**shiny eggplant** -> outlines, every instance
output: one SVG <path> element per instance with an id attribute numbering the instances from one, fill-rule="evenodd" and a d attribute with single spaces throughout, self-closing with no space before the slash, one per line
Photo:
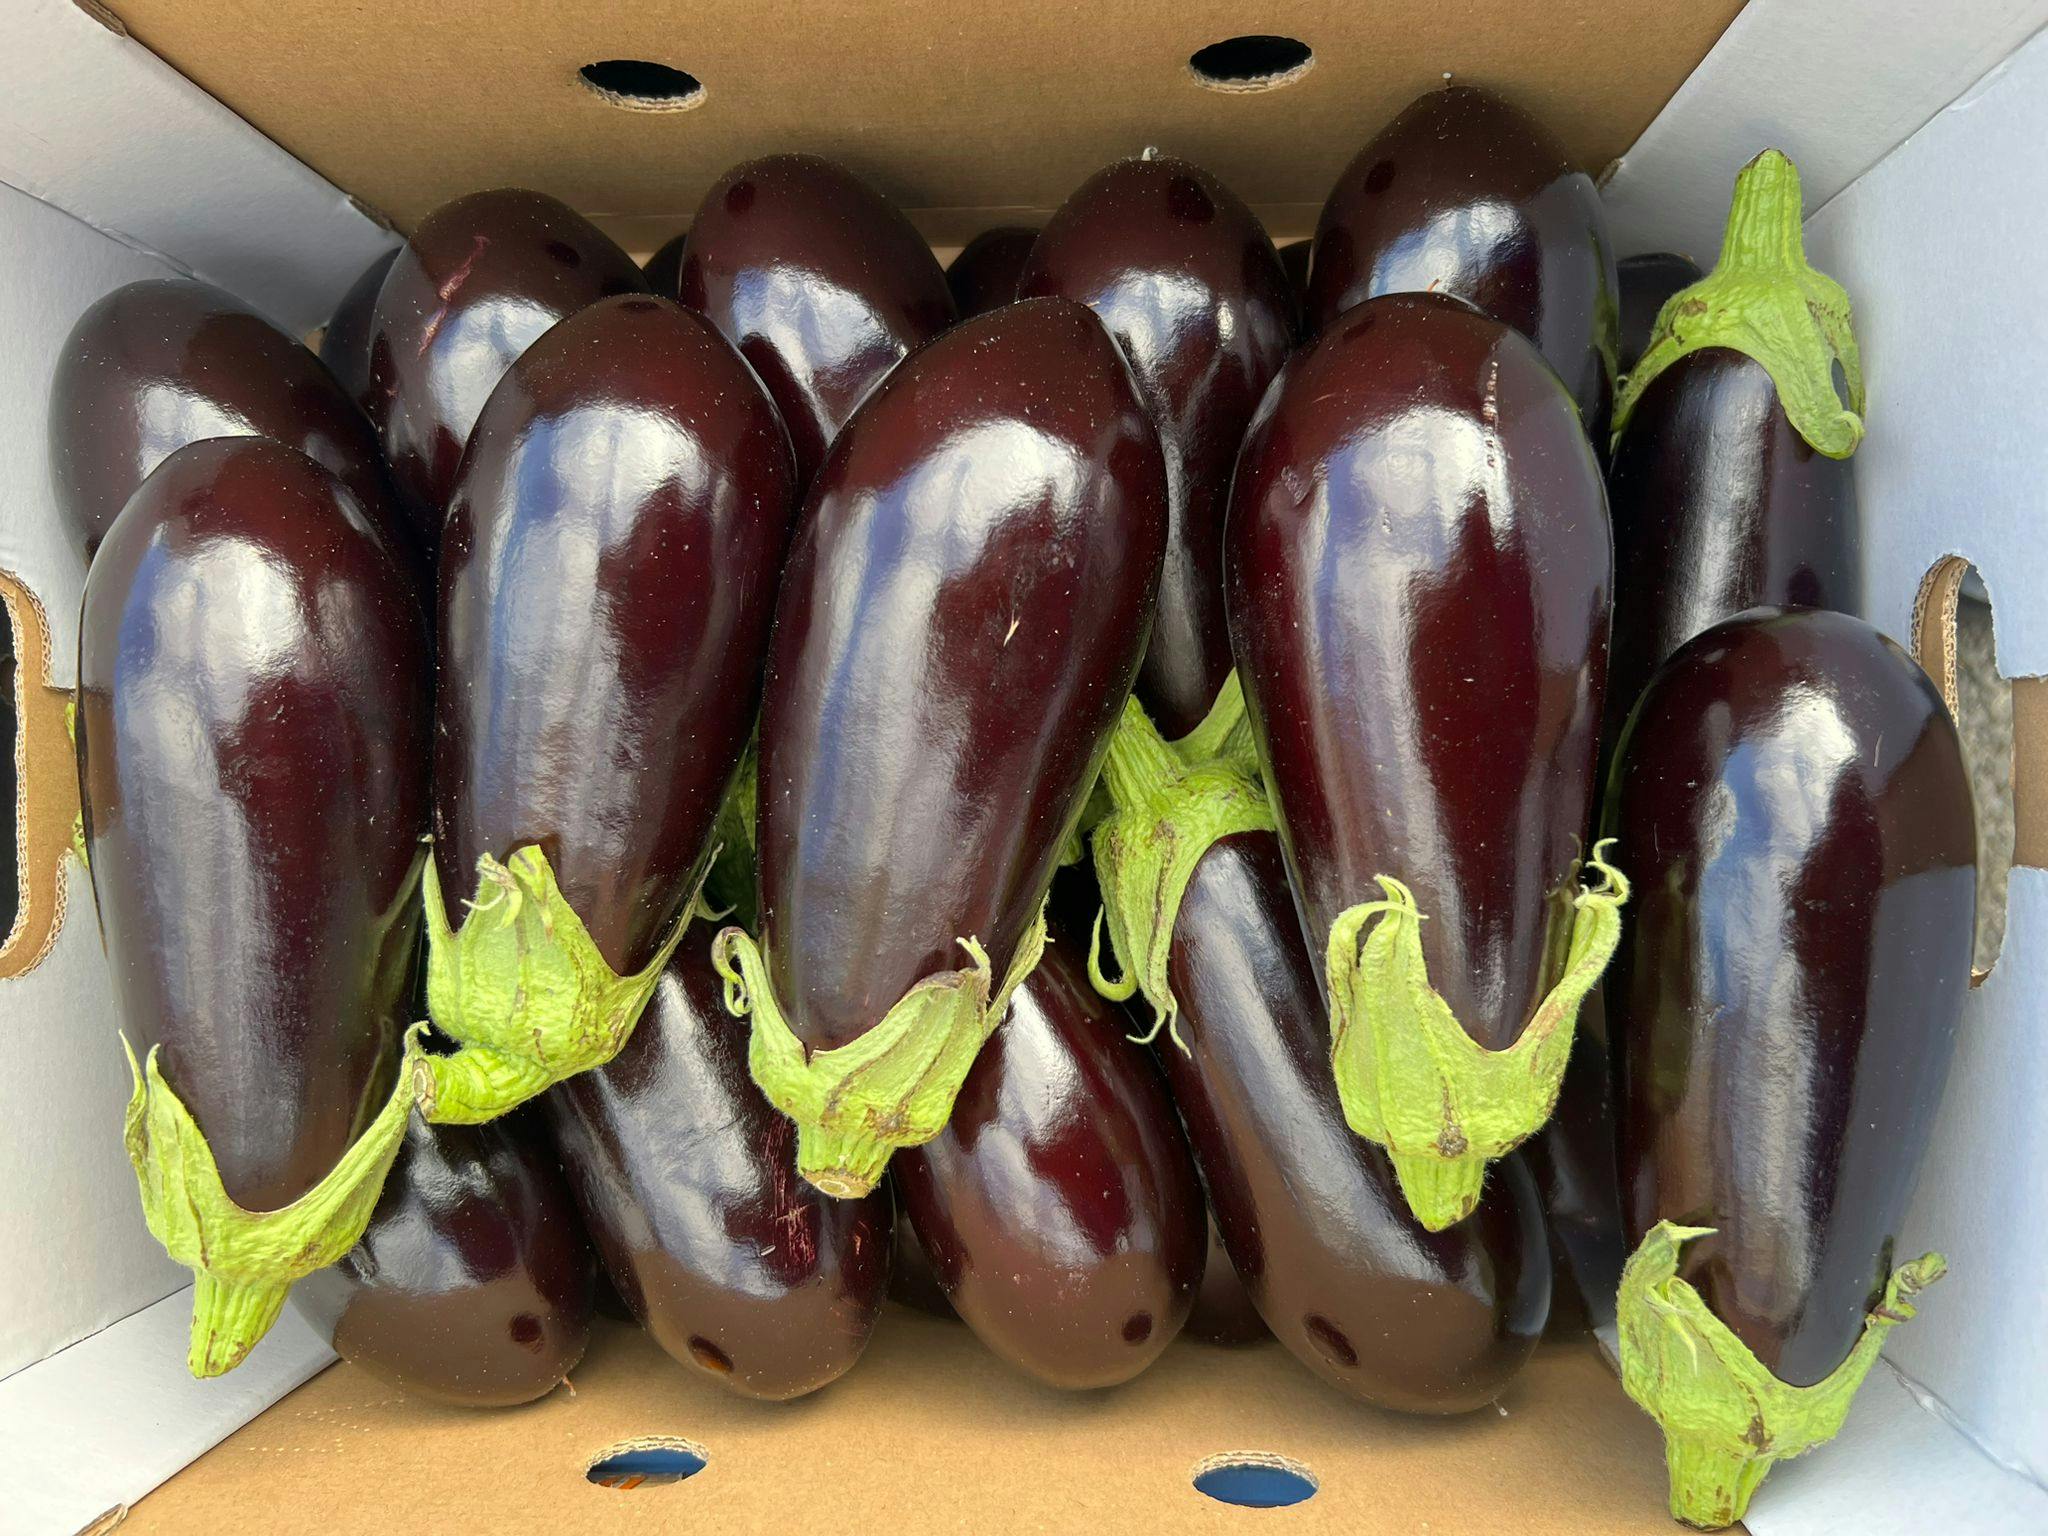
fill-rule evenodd
<path id="1" fill-rule="evenodd" d="M 370 340 L 376 302 L 386 275 L 397 259 L 401 248 L 395 247 L 372 262 L 348 289 L 322 331 L 319 357 L 352 400 L 367 413 L 371 409 L 370 376 Z"/>
<path id="2" fill-rule="evenodd" d="M 1014 301 L 1019 297 L 1018 284 L 1038 231 L 1026 226 L 999 226 L 979 233 L 960 250 L 945 272 L 959 318 L 969 318 Z"/>
<path id="3" fill-rule="evenodd" d="M 656 250 L 641 267 L 651 291 L 665 298 L 676 298 L 678 291 L 682 256 L 687 240 L 687 232 L 673 237 Z"/>
<path id="4" fill-rule="evenodd" d="M 1799 226 L 1801 203 L 1797 173 L 1782 155 L 1766 154 L 1744 171 L 1737 184 L 1726 243 L 1713 277 L 1686 290 L 1627 385 L 1609 476 L 1616 556 L 1612 681 L 1607 709 L 1610 742 L 1654 669 L 1692 636 L 1751 607 L 1769 605 L 1857 610 L 1862 600 L 1859 522 L 1850 456 L 1861 437 L 1862 384 L 1845 293 L 1805 264 Z M 1790 323 L 1759 329 L 1751 318 L 1760 301 L 1774 303 Z M 1848 404 L 1838 399 L 1831 373 L 1840 359 Z M 1833 333 L 1814 317 L 1831 311 L 1839 317 Z M 1801 385 L 1813 408 L 1800 410 Z"/>
<path id="5" fill-rule="evenodd" d="M 1341 174 L 1322 209 L 1315 238 L 1309 292 L 1310 328 L 1319 333 L 1352 306 L 1384 293 L 1432 291 L 1465 300 L 1530 338 L 1566 384 L 1590 436 L 1603 442 L 1616 379 L 1617 276 L 1604 210 L 1591 177 L 1571 164 L 1559 143 L 1527 113 L 1483 89 L 1455 85 L 1423 94 L 1366 145 Z"/>
<path id="6" fill-rule="evenodd" d="M 1237 1347 L 1267 1340 L 1272 1336 L 1228 1254 L 1212 1215 L 1207 1224 L 1208 1236 L 1203 1272 L 1185 1328 L 1187 1336 L 1198 1341 L 1225 1347 Z"/>
<path id="7" fill-rule="evenodd" d="M 930 1142 L 901 1152 L 891 1166 L 910 1222 L 955 1310 L 994 1353 L 1047 1385 L 1075 1390 L 1115 1385 L 1141 1373 L 1182 1329 L 1203 1273 L 1207 1222 L 1199 1183 L 1165 1086 L 1147 1053 L 1124 1039 L 1129 1020 L 1115 1005 L 1097 996 L 1064 945 L 1054 945 L 1017 991 L 1010 1011 L 969 1070 L 946 1128 Z"/>
<path id="8" fill-rule="evenodd" d="M 435 1063 L 512 1072 L 499 1083 L 445 1081 L 436 1114 L 486 1117 L 617 1050 L 656 980 L 750 730 L 794 496 L 789 446 L 773 407 L 742 359 L 700 316 L 651 295 L 621 295 L 587 307 L 534 344 L 510 369 L 480 416 L 451 502 L 440 579 L 441 681 L 435 763 L 435 860 L 428 872 L 429 999 L 437 1026 L 462 1044 L 485 1048 Z M 454 930 L 445 914 L 474 892 L 481 904 Z"/>
<path id="9" fill-rule="evenodd" d="M 1090 306 L 1122 347 L 1158 428 L 1167 468 L 1170 530 L 1154 628 L 1135 694 L 1167 737 L 1184 737 L 1206 718 L 1232 666 L 1222 595 L 1222 539 L 1233 465 L 1249 419 L 1293 345 L 1293 304 L 1284 270 L 1261 224 L 1238 198 L 1207 172 L 1183 160 L 1154 154 L 1113 164 L 1089 179 L 1055 212 L 1034 246 L 1020 282 L 1020 295 L 1070 298 Z"/>
<path id="10" fill-rule="evenodd" d="M 338 475 L 362 510 L 404 557 L 411 551 L 411 535 L 393 500 L 373 432 L 349 396 L 308 349 L 227 293 L 194 279 L 150 279 L 115 290 L 84 312 L 59 354 L 51 388 L 49 443 L 54 498 L 90 557 L 132 494 L 165 458 L 190 442 L 233 436 L 259 437 L 298 449 Z"/>
<path id="11" fill-rule="evenodd" d="M 1575 1295 L 1583 1321 L 1601 1327 L 1612 1322 L 1618 1283 L 1627 1252 L 1623 1234 L 1616 1166 L 1616 1129 L 1603 990 L 1596 985 L 1583 999 L 1554 1114 L 1519 1152 L 1537 1185 L 1560 1274 Z M 1553 1310 L 1553 1328 L 1563 1326 L 1559 1314 L 1570 1297 L 1559 1296 Z"/>
<path id="12" fill-rule="evenodd" d="M 783 583 L 764 696 L 759 783 L 760 944 L 734 928 L 720 935 L 721 965 L 755 1018 L 754 1072 L 772 1101 L 799 1120 L 803 1172 L 830 1192 L 862 1193 L 879 1178 L 890 1149 L 936 1135 L 962 1075 L 1044 940 L 1041 911 L 1054 870 L 1081 814 L 1145 647 L 1166 539 L 1165 474 L 1158 439 L 1118 348 L 1084 306 L 1032 299 L 962 323 L 892 374 L 842 433 L 810 493 Z M 892 1065 L 920 1064 L 892 1081 L 909 1092 L 887 1093 Z"/>
<path id="13" fill-rule="evenodd" d="M 437 551 L 444 517 L 471 430 L 506 369 L 554 324 L 606 296 L 646 291 L 645 279 L 630 258 L 594 226 L 552 196 L 503 188 L 460 197 L 435 210 L 416 226 L 380 288 L 370 329 L 370 410 L 397 486 L 428 550 Z"/>
<path id="14" fill-rule="evenodd" d="M 1678 292 L 1700 280 L 1703 272 L 1689 257 L 1668 251 L 1626 257 L 1617 263 L 1618 318 L 1617 339 L 1617 372 L 1623 376 L 1632 371 L 1648 346 L 1664 303 Z"/>
<path id="15" fill-rule="evenodd" d="M 677 293 L 683 303 L 705 314 L 751 363 L 782 415 L 791 435 L 800 486 L 808 486 L 834 438 L 863 399 L 906 355 L 952 323 L 956 312 L 945 274 L 921 235 L 895 206 L 847 170 L 815 155 L 780 154 L 744 163 L 728 172 L 707 193 L 695 217 L 681 263 Z"/>
<path id="16" fill-rule="evenodd" d="M 1239 833 L 1215 843 L 1197 865 L 1175 922 L 1169 968 L 1187 1050 L 1165 1045 L 1159 1050 L 1232 1262 L 1269 1328 L 1309 1369 L 1342 1392 L 1381 1406 L 1431 1415 L 1469 1411 L 1496 1400 L 1532 1352 L 1548 1314 L 1550 1270 L 1535 1189 L 1515 1156 L 1500 1165 L 1476 1212 L 1442 1232 L 1425 1232 L 1407 1209 L 1385 1152 L 1349 1131 L 1329 1068 L 1315 968 L 1302 941 L 1279 844 L 1271 833 Z"/>
<path id="17" fill-rule="evenodd" d="M 1610 540 L 1599 468 L 1567 392 L 1527 338 L 1453 298 L 1401 293 L 1356 306 L 1291 362 L 1255 419 L 1239 461 L 1229 526 L 1229 604 L 1238 670 L 1312 953 L 1327 956 L 1334 1067 L 1353 1128 L 1388 1147 L 1410 1203 L 1433 1230 L 1473 1209 L 1485 1165 L 1538 1129 L 1551 1113 L 1578 1003 L 1613 950 L 1626 883 L 1595 855 L 1596 885 L 1578 884 L 1591 813 L 1609 614 Z"/>
<path id="18" fill-rule="evenodd" d="M 559 1085 L 541 1100 L 603 1264 L 633 1314 L 675 1360 L 747 1396 L 780 1401 L 819 1389 L 851 1367 L 868 1342 L 888 1282 L 894 1220 L 886 1188 L 858 1200 L 833 1200 L 806 1183 L 795 1170 L 794 1126 L 768 1104 L 747 1075 L 747 1027 L 727 1013 L 700 929 L 676 952 L 627 1045 L 613 1061 Z"/>
<path id="19" fill-rule="evenodd" d="M 296 1286 L 292 1302 L 343 1359 L 411 1395 L 457 1407 L 500 1407 L 529 1402 L 550 1392 L 582 1358 L 592 1319 L 596 1263 L 544 1129 L 517 1114 L 486 1126 L 434 1126 L 414 1117 L 366 1231 L 347 1257 Z"/>
<path id="20" fill-rule="evenodd" d="M 1667 1426 L 1674 1513 L 1700 1524 L 1728 1524 L 1770 1464 L 1830 1437 L 1888 1327 L 1912 1315 L 1911 1295 L 1941 1272 L 1937 1255 L 1902 1264 L 1896 1248 L 1908 1198 L 1935 1119 L 1971 974 L 1976 837 L 1970 783 L 1954 726 L 1933 684 L 1903 651 L 1862 620 L 1826 611 L 1759 609 L 1695 636 L 1656 674 L 1625 730 L 1610 786 L 1607 821 L 1636 853 L 1640 902 L 1608 989 L 1612 1033 L 1620 1059 L 1621 1167 L 1631 1257 L 1620 1304 L 1625 1383 Z"/>
<path id="21" fill-rule="evenodd" d="M 125 1040 L 144 1056 L 127 1132 L 152 1232 L 198 1274 L 191 1362 L 196 1375 L 231 1369 L 274 1320 L 290 1282 L 347 1251 L 362 1227 L 326 1209 L 282 1210 L 310 1192 L 377 1187 L 411 1112 L 410 1071 L 395 1069 L 416 933 L 415 889 L 428 804 L 430 666 L 425 625 L 408 576 L 339 479 L 297 451 L 260 438 L 221 438 L 186 446 L 161 463 L 116 520 L 88 574 L 80 623 L 78 741 L 85 846 Z"/>

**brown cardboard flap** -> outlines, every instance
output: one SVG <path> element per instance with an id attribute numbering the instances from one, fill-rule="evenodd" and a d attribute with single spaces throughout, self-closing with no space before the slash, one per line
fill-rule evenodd
<path id="1" fill-rule="evenodd" d="M 1663 1536 L 1669 1531 L 1659 1432 L 1626 1398 L 1589 1339 L 1545 1347 L 1496 1407 L 1447 1421 L 1373 1411 L 1333 1393 L 1273 1343 L 1232 1351 L 1181 1340 L 1131 1385 L 1077 1396 L 1037 1387 L 989 1355 L 963 1326 L 890 1306 L 868 1355 L 836 1386 L 781 1406 L 737 1399 L 699 1371 L 675 1364 L 639 1331 L 605 1322 L 568 1389 L 527 1408 L 477 1413 L 421 1405 L 343 1365 L 301 1388 L 135 1507 L 123 1532 L 199 1536 L 258 1528 L 275 1536 L 333 1536 L 334 1531 L 626 1533 L 644 1531 L 958 1533 L 1203 1532 L 1427 1532 L 1434 1536 Z M 1286 1510 L 1251 1512 L 1197 1494 L 1189 1479 L 1204 1458 L 1237 1450 L 1279 1456 L 1306 1466 L 1321 1485 L 1314 1498 Z M 706 1468 L 684 1482 L 625 1491 L 596 1486 L 583 1475 L 594 1456 L 629 1441 L 674 1436 L 708 1451 Z"/>
<path id="2" fill-rule="evenodd" d="M 472 0 L 462 7 L 222 0 L 112 0 L 130 33 L 289 151 L 404 228 L 447 198 L 491 185 L 522 184 L 555 194 L 589 214 L 641 221 L 626 243 L 648 249 L 685 222 L 705 188 L 730 164 L 772 150 L 806 150 L 837 156 L 917 214 L 934 244 L 955 245 L 1008 210 L 1050 210 L 1102 163 L 1152 145 L 1198 160 L 1261 210 L 1313 210 L 1358 146 L 1413 96 L 1451 78 L 1501 88 L 1551 125 L 1579 164 L 1596 171 L 1630 145 L 1740 10 L 1740 0 L 1616 8 L 1609 0 L 1472 0 L 1460 5 L 1391 0 L 1364 8 L 1345 0 L 1104 0 L 1098 4 L 819 5 L 813 0 L 707 0 L 687 6 L 616 0 L 557 6 L 533 0 Z M 1205 89 L 1188 66 L 1194 51 L 1242 33 L 1286 34 L 1314 48 L 1313 65 L 1270 90 Z M 690 72 L 704 91 L 690 111 L 629 111 L 582 83 L 581 66 L 613 59 L 646 60 Z M 1288 212 L 1278 234 L 1306 233 L 1306 221 Z"/>
<path id="3" fill-rule="evenodd" d="M 0 980 L 27 973 L 47 955 L 64 921 L 67 887 L 64 864 L 72 848 L 79 807 L 78 781 L 68 722 L 69 691 L 49 686 L 51 649 L 47 616 L 40 600 L 14 574 L 0 570 L 0 600 L 4 600 L 15 638 L 17 665 L 15 675 L 17 731 L 15 743 L 17 798 L 14 815 L 21 897 L 14 925 L 0 948 Z"/>

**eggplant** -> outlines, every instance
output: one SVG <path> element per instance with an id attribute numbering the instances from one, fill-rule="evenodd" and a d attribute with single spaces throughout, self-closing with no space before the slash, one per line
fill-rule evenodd
<path id="1" fill-rule="evenodd" d="M 1603 991 L 1597 985 L 1582 998 L 1570 1056 L 1562 1076 L 1555 1113 L 1518 1153 L 1535 1181 L 1550 1232 L 1557 1271 L 1577 1297 L 1583 1321 L 1597 1327 L 1612 1323 L 1618 1283 L 1628 1250 L 1623 1235 L 1616 1161 L 1616 1131 Z M 1561 1305 L 1553 1308 L 1553 1331 L 1560 1326 Z"/>
<path id="2" fill-rule="evenodd" d="M 1157 426 L 1167 465 L 1169 533 L 1153 633 L 1135 693 L 1157 726 L 1170 737 L 1183 737 L 1201 724 L 1215 703 L 1232 666 L 1222 595 L 1222 539 L 1233 464 L 1248 421 L 1293 345 L 1293 304 L 1284 269 L 1261 224 L 1235 195 L 1197 165 L 1149 152 L 1146 158 L 1121 160 L 1090 177 L 1054 214 L 1033 248 L 1018 288 L 1023 297 L 1065 297 L 1088 304 L 1123 349 Z"/>
<path id="3" fill-rule="evenodd" d="M 1567 391 L 1530 342 L 1506 325 L 1442 295 L 1395 294 L 1357 306 L 1291 362 L 1260 408 L 1239 459 L 1228 531 L 1229 620 L 1248 713 L 1312 951 L 1326 955 L 1333 1065 L 1353 1129 L 1388 1147 L 1410 1204 L 1433 1231 L 1461 1218 L 1476 1204 L 1485 1166 L 1535 1132 L 1552 1112 L 1579 1002 L 1613 951 L 1626 884 L 1595 851 L 1593 887 L 1578 884 L 1591 815 L 1609 613 L 1610 541 L 1600 470 Z"/>
<path id="4" fill-rule="evenodd" d="M 369 408 L 397 487 L 430 555 L 438 550 L 443 522 L 469 436 L 490 395 L 510 365 L 556 323 L 607 296 L 646 292 L 645 278 L 627 255 L 585 219 L 552 197 L 514 188 L 465 195 L 437 208 L 416 226 L 381 286 L 371 323 Z"/>
<path id="5" fill-rule="evenodd" d="M 1205 1210 L 1199 1184 L 1164 1084 L 1147 1053 L 1126 1042 L 1124 1014 L 1092 991 L 1081 968 L 1054 944 L 1017 990 L 1009 1012 L 968 1071 L 946 1127 L 930 1141 L 897 1154 L 892 1171 L 912 1227 L 953 1307 L 994 1354 L 1048 1386 L 1078 1390 L 1116 1385 L 1144 1371 L 1183 1328 L 1200 1282 L 1206 1250 Z"/>
<path id="6" fill-rule="evenodd" d="M 354 281 L 329 319 L 320 337 L 319 356 L 335 379 L 366 414 L 371 408 L 370 357 L 372 327 L 376 303 L 384 280 L 401 251 L 397 246 L 376 258 Z"/>
<path id="7" fill-rule="evenodd" d="M 1212 1214 L 1207 1224 L 1208 1236 L 1204 1266 L 1185 1329 L 1188 1338 L 1223 1347 L 1239 1347 L 1268 1340 L 1272 1336 L 1229 1257 Z"/>
<path id="8" fill-rule="evenodd" d="M 965 319 L 1015 301 L 1019 297 L 1018 284 L 1038 232 L 1033 228 L 1020 226 L 999 226 L 982 232 L 966 243 L 946 269 L 946 277 L 959 318 Z"/>
<path id="9" fill-rule="evenodd" d="M 483 1126 L 434 1126 L 414 1116 L 367 1229 L 349 1255 L 295 1287 L 293 1306 L 351 1364 L 415 1397 L 456 1407 L 503 1407 L 529 1402 L 553 1390 L 582 1357 L 591 1330 L 596 1262 L 544 1130 L 517 1115 Z"/>
<path id="10" fill-rule="evenodd" d="M 694 939 L 677 949 L 630 1039 L 616 1059 L 557 1086 L 541 1099 L 604 1267 L 635 1318 L 677 1362 L 745 1396 L 780 1401 L 816 1390 L 842 1375 L 861 1355 L 875 1323 L 889 1278 L 894 1216 L 886 1188 L 858 1200 L 831 1200 L 796 1173 L 794 1126 L 771 1108 L 747 1075 L 747 1027 L 727 1014 L 706 946 Z"/>
<path id="11" fill-rule="evenodd" d="M 1898 1263 L 1899 1230 L 1941 1098 L 1972 969 L 1976 840 L 1970 782 L 1955 728 L 1935 687 L 1904 652 L 1864 621 L 1832 612 L 1758 609 L 1695 636 L 1656 674 L 1627 725 L 1610 784 L 1606 818 L 1636 853 L 1641 899 L 1607 991 L 1620 1075 L 1622 1185 L 1632 1256 L 1621 1289 L 1623 1382 L 1666 1428 L 1674 1516 L 1709 1528 L 1732 1523 L 1772 1463 L 1831 1437 L 1889 1328 L 1913 1315 L 1912 1296 L 1942 1272 L 1939 1255 Z"/>
<path id="12" fill-rule="evenodd" d="M 1564 382 L 1593 441 L 1604 442 L 1616 379 L 1618 279 L 1602 203 L 1591 177 L 1572 165 L 1561 145 L 1534 118 L 1486 90 L 1454 85 L 1425 93 L 1363 147 L 1338 178 L 1322 210 L 1314 240 L 1309 287 L 1309 328 L 1319 333 L 1354 306 L 1382 294 L 1429 291 L 1464 300 L 1531 339 Z"/>
<path id="13" fill-rule="evenodd" d="M 939 1282 L 903 1210 L 901 1200 L 896 1198 L 895 1244 L 888 1291 L 891 1300 L 931 1316 L 958 1321 L 958 1317 Z"/>
<path id="14" fill-rule="evenodd" d="M 1846 293 L 1804 262 L 1798 172 L 1784 156 L 1767 151 L 1738 178 L 1724 249 L 1712 277 L 1686 290 L 1671 307 L 1624 393 L 1609 478 L 1616 549 L 1613 673 L 1607 709 L 1610 742 L 1654 669 L 1692 636 L 1751 607 L 1770 605 L 1858 610 L 1862 603 L 1860 530 L 1850 456 L 1862 435 L 1863 386 Z M 1832 374 L 1839 361 L 1847 403 L 1838 398 Z M 1768 306 L 1776 322 L 1757 323 L 1758 306 Z"/>
<path id="15" fill-rule="evenodd" d="M 471 1050 L 435 1062 L 437 1118 L 487 1119 L 571 1073 L 599 1064 L 621 1046 L 679 934 L 717 813 L 750 732 L 794 494 L 789 445 L 773 407 L 742 359 L 700 316 L 649 295 L 620 295 L 589 306 L 547 334 L 514 363 L 479 417 L 451 504 L 441 565 L 433 859 L 425 879 L 430 1007 L 437 1027 Z M 448 894 L 478 898 L 458 932 L 447 921 Z"/>
<path id="16" fill-rule="evenodd" d="M 834 438 L 863 399 L 906 355 L 954 322 L 955 308 L 944 272 L 921 235 L 894 205 L 839 165 L 815 155 L 780 154 L 737 165 L 710 188 L 697 212 L 681 262 L 677 293 L 684 304 L 705 314 L 750 362 L 780 411 L 791 435 L 800 486 L 809 486 Z"/>
<path id="17" fill-rule="evenodd" d="M 862 1194 L 880 1177 L 890 1150 L 935 1136 L 972 1059 L 1043 943 L 1046 889 L 1081 814 L 1146 646 L 1166 537 L 1165 473 L 1159 441 L 1116 344 L 1082 305 L 1034 299 L 961 323 L 893 372 L 843 431 L 811 491 L 786 570 L 769 659 L 760 736 L 758 836 L 761 941 L 729 928 L 718 941 L 734 1004 L 754 1012 L 753 1071 L 770 1099 L 799 1122 L 799 1167 L 830 1194 Z"/>
<path id="18" fill-rule="evenodd" d="M 688 239 L 687 232 L 673 237 L 656 250 L 642 266 L 642 271 L 651 291 L 662 297 L 672 299 L 677 297 L 682 254 Z"/>
<path id="19" fill-rule="evenodd" d="M 408 576 L 342 481 L 296 450 L 259 438 L 220 438 L 182 447 L 155 469 L 115 521 L 88 573 L 80 619 L 78 741 L 83 837 L 125 1042 L 144 1053 L 125 1129 L 152 1233 L 197 1274 L 191 1358 L 195 1376 L 231 1370 L 275 1320 L 291 1281 L 343 1255 L 359 1235 L 412 1108 L 416 1047 L 399 1039 L 416 934 L 415 888 L 427 815 L 431 669 L 425 625 Z"/>
<path id="20" fill-rule="evenodd" d="M 1699 281 L 1703 275 L 1697 264 L 1684 254 L 1657 251 L 1621 259 L 1617 264 L 1618 319 L 1617 324 L 1617 369 L 1622 377 L 1633 371 L 1651 340 L 1664 304 L 1679 291 Z"/>
<path id="21" fill-rule="evenodd" d="M 164 459 L 190 442 L 223 437 L 258 437 L 298 449 L 338 476 L 362 511 L 403 558 L 411 556 L 412 536 L 395 506 L 370 425 L 314 354 L 228 293 L 195 280 L 179 278 L 134 282 L 103 297 L 80 317 L 59 354 L 51 386 L 49 444 L 53 495 L 90 560 L 130 497 Z"/>

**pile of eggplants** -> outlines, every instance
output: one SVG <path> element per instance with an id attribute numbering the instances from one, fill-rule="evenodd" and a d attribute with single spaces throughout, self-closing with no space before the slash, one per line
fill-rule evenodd
<path id="1" fill-rule="evenodd" d="M 1178 1336 L 1280 1347 L 1359 1403 L 1435 1416 L 1500 1402 L 1550 1319 L 1554 1250 L 1619 1338 L 1623 1386 L 1665 1429 L 1674 1516 L 1732 1524 L 1771 1465 L 1829 1439 L 1883 1342 L 1945 1266 L 1899 1248 L 1970 979 L 1976 824 L 1955 724 L 1915 662 L 1864 620 L 1852 455 L 1866 408 L 1847 295 L 1805 261 L 1797 171 L 1773 151 L 1744 168 L 1713 269 L 1662 252 L 1618 263 L 1594 182 L 1514 103 L 1462 86 L 1425 94 L 1358 151 L 1306 241 L 1278 249 L 1235 191 L 1197 165 L 1149 150 L 1089 177 L 1040 229 L 991 228 L 942 269 L 915 224 L 866 181 L 815 155 L 772 155 L 734 167 L 644 269 L 565 204 L 515 189 L 456 199 L 361 274 L 311 352 L 227 295 L 187 279 L 131 285 L 85 313 L 53 374 L 52 491 L 88 557 L 77 709 L 83 836 L 135 1082 L 124 1131 L 150 1229 L 197 1276 L 191 1368 L 212 1375 L 243 1359 L 290 1293 L 346 1359 L 424 1398 L 483 1406 L 543 1398 L 581 1358 L 601 1284 L 686 1372 L 766 1401 L 815 1392 L 856 1366 L 893 1294 L 961 1322 L 1022 1375 L 1061 1389 L 1109 1389 L 1148 1368 Z"/>

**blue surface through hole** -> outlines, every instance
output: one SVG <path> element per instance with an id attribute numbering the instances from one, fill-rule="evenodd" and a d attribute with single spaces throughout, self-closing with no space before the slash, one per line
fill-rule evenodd
<path id="1" fill-rule="evenodd" d="M 1314 1496 L 1319 1485 L 1305 1471 L 1262 1461 L 1229 1461 L 1208 1465 L 1194 1477 L 1194 1486 L 1199 1492 L 1220 1502 L 1247 1508 L 1277 1508 L 1301 1503 Z"/>
<path id="2" fill-rule="evenodd" d="M 671 1484 L 691 1477 L 706 1465 L 702 1455 L 680 1447 L 644 1446 L 625 1450 L 603 1458 L 590 1466 L 586 1475 L 589 1481 L 607 1487 L 625 1490 L 646 1486 Z"/>

